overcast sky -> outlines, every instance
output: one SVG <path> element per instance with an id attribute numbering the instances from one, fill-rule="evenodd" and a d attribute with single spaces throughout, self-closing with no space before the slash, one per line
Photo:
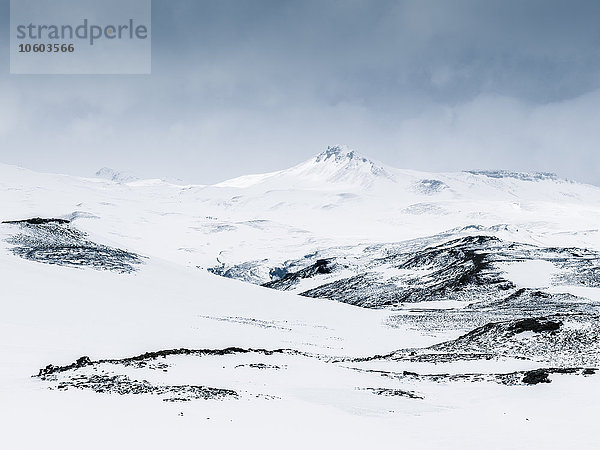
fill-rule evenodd
<path id="1" fill-rule="evenodd" d="M 600 1 L 500 0 L 389 1 L 385 0 L 155 0 L 152 4 L 152 75 L 82 76 L 9 75 L 9 0 L 0 0 L 1 53 L 0 64 L 0 161 L 38 170 L 87 175 L 106 165 L 144 177 L 169 177 L 197 183 L 210 183 L 243 174 L 277 170 L 301 162 L 330 145 L 345 144 L 363 154 L 396 167 L 440 171 L 482 168 L 556 172 L 565 177 L 600 184 Z"/>

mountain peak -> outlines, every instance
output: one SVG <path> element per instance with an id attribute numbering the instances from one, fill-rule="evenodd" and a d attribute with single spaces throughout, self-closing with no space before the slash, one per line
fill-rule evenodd
<path id="1" fill-rule="evenodd" d="M 336 183 L 366 187 L 369 187 L 381 180 L 394 182 L 393 169 L 386 169 L 383 165 L 374 162 L 343 145 L 327 146 L 327 149 L 308 160 L 291 168 L 266 174 L 248 175 L 225 181 L 216 185 L 220 187 L 247 187 L 267 183 L 274 185 L 278 183 L 287 186 L 320 186 L 324 183 Z"/>
<path id="2" fill-rule="evenodd" d="M 357 157 L 355 152 L 344 145 L 337 145 L 335 146 L 328 146 L 326 150 L 320 153 L 316 156 L 316 162 L 320 162 L 325 161 L 331 159 L 338 161 L 347 160 L 351 160 Z M 359 157 L 362 159 L 366 161 L 366 158 Z"/>
<path id="3" fill-rule="evenodd" d="M 108 167 L 104 167 L 100 169 L 95 173 L 95 177 L 106 179 L 118 183 L 126 183 L 139 180 L 138 178 L 130 174 L 122 172 L 115 171 L 115 170 Z"/>
<path id="4" fill-rule="evenodd" d="M 393 176 L 382 165 L 371 160 L 357 153 L 344 145 L 337 145 L 333 146 L 328 146 L 326 150 L 318 154 L 311 160 L 304 164 L 300 165 L 304 171 L 315 172 L 330 181 L 357 183 L 363 185 L 371 185 L 378 178 L 393 180 Z"/>

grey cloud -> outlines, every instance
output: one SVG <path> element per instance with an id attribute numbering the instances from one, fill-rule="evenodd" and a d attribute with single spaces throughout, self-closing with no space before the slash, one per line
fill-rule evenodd
<path id="1" fill-rule="evenodd" d="M 103 166 L 114 166 L 141 176 L 173 176 L 196 182 L 212 182 L 244 173 L 278 169 L 301 161 L 329 144 L 346 143 L 362 152 L 397 166 L 436 170 L 487 168 L 555 171 L 572 178 L 600 184 L 600 166 L 595 146 L 599 136 L 593 121 L 600 104 L 600 3 L 593 1 L 387 1 L 347 0 L 343 1 L 227 0 L 216 1 L 158 0 L 153 2 L 153 74 L 149 76 L 0 76 L 0 161 L 25 165 L 36 169 L 88 174 Z M 9 25 L 3 13 L 0 25 L 4 30 Z M 2 73 L 9 72 L 5 57 Z M 7 13 L 7 0 L 0 3 Z M 6 43 L 0 49 L 7 55 Z"/>

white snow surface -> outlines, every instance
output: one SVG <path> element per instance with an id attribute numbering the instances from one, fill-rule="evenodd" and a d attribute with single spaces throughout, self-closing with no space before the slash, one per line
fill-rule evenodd
<path id="1" fill-rule="evenodd" d="M 600 377 L 554 376 L 552 384 L 529 387 L 483 383 L 423 384 L 417 388 L 425 399 L 376 396 L 356 388 L 373 385 L 361 374 L 340 376 L 336 369 L 302 363 L 273 378 L 237 371 L 218 372 L 219 361 L 197 372 L 195 366 L 181 374 L 200 383 L 222 387 L 267 384 L 277 391 L 279 399 L 203 400 L 169 404 L 151 396 L 109 395 L 77 390 L 53 391 L 33 376 L 46 364 L 69 364 L 84 354 L 93 359 L 130 357 L 147 351 L 176 348 L 286 348 L 332 356 L 367 356 L 434 344 L 442 337 L 386 325 L 390 311 L 363 309 L 331 301 L 307 298 L 215 276 L 203 269 L 221 262 L 234 263 L 264 258 L 285 261 L 325 247 L 399 241 L 472 225 L 490 227 L 490 233 L 509 240 L 546 245 L 576 246 L 600 250 L 600 188 L 550 177 L 519 177 L 514 174 L 430 173 L 395 169 L 370 160 L 342 147 L 333 147 L 296 167 L 268 174 L 245 176 L 210 186 L 179 186 L 160 181 L 109 180 L 37 173 L 13 166 L 0 165 L 1 220 L 49 217 L 72 219 L 73 226 L 88 233 L 92 241 L 139 253 L 146 258 L 138 271 L 128 274 L 47 265 L 21 259 L 11 254 L 6 240 L 14 231 L 14 225 L 0 224 L 0 424 L 0 447 L 8 449 L 63 448 L 369 448 L 377 446 L 423 449 L 596 448 L 600 440 L 593 425 L 600 410 Z M 506 269 L 520 286 L 547 286 L 549 268 L 534 263 Z M 600 298 L 596 290 L 590 288 L 588 298 Z"/>

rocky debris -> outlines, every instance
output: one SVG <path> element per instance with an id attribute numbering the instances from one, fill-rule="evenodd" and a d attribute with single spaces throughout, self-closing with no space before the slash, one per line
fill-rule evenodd
<path id="1" fill-rule="evenodd" d="M 40 370 L 37 376 L 42 379 L 54 374 L 71 371 L 88 366 L 97 366 L 103 364 L 119 364 L 125 366 L 133 365 L 137 367 L 147 367 L 149 362 L 169 357 L 182 355 L 199 357 L 208 356 L 221 356 L 254 353 L 268 356 L 276 354 L 286 354 L 308 356 L 308 354 L 296 350 L 288 349 L 276 349 L 272 350 L 232 347 L 221 349 L 189 349 L 185 348 L 161 350 L 152 352 L 147 352 L 136 356 L 117 359 L 101 359 L 96 361 L 92 361 L 86 356 L 81 357 L 71 364 L 63 366 L 56 366 L 51 364 Z"/>
<path id="2" fill-rule="evenodd" d="M 240 364 L 235 366 L 235 368 L 249 367 L 250 368 L 265 370 L 266 369 L 279 370 L 283 368 L 286 368 L 286 366 L 273 365 L 262 363 L 253 363 L 249 364 Z"/>
<path id="3" fill-rule="evenodd" d="M 492 322 L 539 317 L 545 315 L 572 314 L 599 314 L 600 308 L 586 299 L 569 294 L 549 293 L 534 289 L 522 288 L 511 294 L 498 299 L 474 303 L 462 308 L 455 308 L 439 310 L 415 309 L 406 309 L 401 313 L 393 315 L 388 319 L 388 325 L 395 327 L 401 326 L 415 329 L 428 334 L 435 335 L 441 331 L 456 330 L 465 332 Z"/>
<path id="4" fill-rule="evenodd" d="M 572 313 L 583 313 L 590 312 L 595 309 L 587 299 L 570 294 L 545 292 L 537 289 L 522 288 L 505 297 L 486 302 L 479 302 L 468 305 L 464 310 L 468 312 L 479 312 L 487 314 L 492 314 L 498 317 L 508 317 L 522 314 L 526 317 L 537 316 L 545 314 Z"/>
<path id="5" fill-rule="evenodd" d="M 531 318 L 488 323 L 475 329 L 453 341 L 472 342 L 487 338 L 493 335 L 503 334 L 507 337 L 528 331 L 539 333 L 546 331 L 556 331 L 561 327 L 562 322 L 558 320 L 555 321 L 542 317 Z M 445 344 L 437 344 L 438 348 Z"/>
<path id="6" fill-rule="evenodd" d="M 46 367 L 39 370 L 38 377 L 43 378 L 53 374 L 59 372 L 76 369 L 87 366 L 92 364 L 91 360 L 87 356 L 83 356 L 70 365 L 64 366 L 55 366 L 51 364 L 47 365 Z"/>
<path id="7" fill-rule="evenodd" d="M 523 359 L 546 363 L 562 367 L 577 365 L 600 365 L 600 327 L 597 314 L 574 314 L 572 315 L 560 315 L 489 323 L 470 332 L 454 340 L 431 346 L 425 353 L 434 353 L 494 354 L 496 359 L 509 358 Z"/>
<path id="8" fill-rule="evenodd" d="M 303 296 L 330 299 L 368 308 L 397 308 L 409 303 L 428 301 L 454 300 L 492 305 L 501 299 L 511 304 L 510 295 L 524 295 L 507 277 L 503 267 L 507 264 L 518 264 L 524 261 L 542 261 L 550 263 L 557 269 L 552 281 L 553 285 L 574 285 L 600 288 L 600 253 L 585 249 L 569 248 L 549 248 L 507 241 L 487 234 L 460 234 L 495 230 L 478 227 L 468 227 L 425 238 L 397 243 L 324 249 L 298 260 L 288 261 L 274 268 L 268 260 L 251 261 L 229 267 L 222 265 L 208 270 L 216 274 L 252 282 L 274 289 L 294 291 Z M 310 289 L 302 290 L 300 281 L 309 278 L 314 281 Z"/>
<path id="9" fill-rule="evenodd" d="M 88 389 L 98 393 L 125 395 L 148 394 L 163 396 L 163 401 L 189 401 L 194 399 L 215 400 L 220 400 L 228 398 L 239 398 L 238 393 L 234 390 L 204 386 L 182 385 L 161 385 L 153 384 L 145 380 L 140 381 L 131 379 L 124 375 L 83 374 L 78 373 L 76 377 L 72 377 L 59 381 L 55 388 L 59 390 L 68 390 L 69 388 L 84 389 Z"/>
<path id="10" fill-rule="evenodd" d="M 55 366 L 51 364 L 47 365 L 46 367 L 39 370 L 38 377 L 43 378 L 56 373 L 81 368 L 93 364 L 89 357 L 85 356 L 82 356 L 73 363 L 69 365 L 65 366 Z"/>
<path id="11" fill-rule="evenodd" d="M 407 391 L 398 389 L 384 388 L 361 388 L 371 392 L 376 395 L 382 396 L 395 397 L 406 397 L 414 399 L 423 399 L 424 397 L 417 394 L 411 391 Z"/>
<path id="12" fill-rule="evenodd" d="M 184 348 L 147 352 L 130 358 L 93 360 L 84 356 L 65 366 L 47 365 L 35 377 L 49 384 L 50 389 L 87 389 L 100 393 L 137 395 L 146 394 L 161 396 L 164 401 L 187 401 L 195 399 L 215 399 L 240 398 L 241 394 L 259 398 L 280 398 L 265 392 L 241 392 L 225 387 L 210 387 L 201 383 L 175 384 L 148 380 L 167 380 L 169 375 L 161 372 L 177 371 L 184 355 L 185 361 L 184 365 L 189 372 L 189 358 L 220 357 L 216 361 L 210 360 L 201 364 L 214 363 L 226 369 L 226 360 L 233 369 L 247 368 L 263 371 L 288 369 L 288 364 L 281 364 L 283 356 L 292 365 L 299 358 L 310 358 L 343 371 L 350 370 L 407 382 L 493 382 L 509 386 L 547 383 L 551 374 L 593 375 L 598 370 L 593 365 L 581 366 L 568 365 L 568 360 L 563 360 L 560 366 L 545 364 L 540 369 L 515 371 L 506 373 L 422 373 L 407 370 L 393 371 L 375 369 L 381 360 L 396 361 L 401 368 L 405 362 L 442 364 L 471 359 L 476 360 L 506 357 L 507 349 L 492 340 L 489 344 L 490 350 L 488 354 L 476 353 L 463 344 L 463 354 L 453 350 L 467 338 L 462 338 L 422 349 L 404 349 L 385 355 L 378 355 L 364 358 L 334 357 L 288 349 L 256 349 L 233 347 L 218 349 L 188 349 Z M 510 329 L 517 321 L 509 323 L 492 324 L 467 335 L 481 337 L 487 334 L 517 337 L 522 334 Z M 400 396 L 415 399 L 424 398 L 411 390 L 385 387 L 359 387 L 380 396 Z M 536 336 L 560 334 L 570 323 L 565 320 L 558 330 L 545 329 L 538 332 L 531 332 Z M 527 328 L 546 328 L 553 319 L 537 319 L 536 323 L 530 322 Z M 276 364 L 269 364 L 267 358 L 277 356 Z M 265 361 L 256 361 L 256 355 L 265 356 Z M 513 356 L 514 360 L 534 358 Z M 564 345 L 564 341 L 559 340 L 559 345 Z"/>
<path id="13" fill-rule="evenodd" d="M 446 363 L 456 361 L 485 360 L 527 360 L 559 367 L 588 366 L 600 366 L 600 316 L 596 313 L 573 313 L 523 319 L 512 319 L 486 323 L 457 338 L 424 348 L 401 349 L 386 355 L 378 355 L 355 361 L 386 360 L 438 363 Z"/>
<path id="14" fill-rule="evenodd" d="M 40 370 L 35 377 L 52 384 L 51 389 L 65 390 L 70 388 L 89 389 L 99 393 L 123 394 L 150 394 L 162 396 L 164 401 L 186 401 L 194 399 L 212 399 L 239 398 L 239 393 L 234 390 L 223 388 L 209 387 L 201 385 L 175 385 L 151 383 L 146 380 L 136 380 L 127 375 L 118 372 L 125 367 L 131 367 L 137 369 L 167 371 L 168 363 L 168 358 L 176 356 L 202 357 L 209 356 L 234 356 L 243 354 L 268 356 L 275 355 L 310 356 L 320 358 L 319 355 L 309 355 L 298 351 L 287 349 L 276 349 L 272 350 L 231 347 L 222 349 L 188 349 L 184 348 L 163 350 L 145 353 L 131 357 L 119 359 L 103 359 L 94 361 L 86 356 L 79 358 L 73 363 L 63 366 L 48 365 Z M 250 363 L 236 366 L 265 370 L 270 369 L 279 370 L 287 366 L 271 365 L 263 363 Z M 167 362 L 156 362 L 162 360 Z"/>
<path id="15" fill-rule="evenodd" d="M 70 221 L 62 219 L 45 219 L 35 218 L 22 221 L 13 221 L 9 223 L 19 226 L 19 233 L 7 239 L 8 243 L 14 246 L 9 250 L 14 254 L 25 259 L 38 262 L 73 267 L 90 267 L 101 270 L 109 270 L 124 273 L 129 273 L 136 270 L 136 265 L 141 264 L 143 258 L 134 253 L 92 242 L 88 239 L 86 234 L 70 226 Z"/>
<path id="16" fill-rule="evenodd" d="M 332 358 L 317 354 L 311 354 L 289 349 L 259 349 L 230 347 L 221 349 L 190 349 L 184 348 L 153 351 L 126 358 L 92 360 L 86 356 L 79 358 L 74 362 L 65 366 L 49 365 L 39 371 L 35 377 L 49 384 L 49 389 L 65 390 L 73 388 L 91 390 L 98 393 L 140 395 L 146 394 L 160 396 L 165 401 L 170 402 L 203 399 L 223 400 L 228 398 L 237 399 L 243 395 L 270 400 L 280 398 L 271 394 L 258 392 L 240 392 L 236 389 L 229 389 L 225 387 L 209 387 L 202 383 L 174 384 L 166 382 L 170 375 L 161 372 L 177 371 L 182 357 L 191 358 L 214 357 L 224 357 L 227 362 L 239 362 L 242 355 L 247 355 L 248 362 L 230 366 L 234 368 L 246 367 L 260 371 L 288 369 L 288 365 L 278 363 L 281 357 L 305 357 L 320 360 L 326 365 Z M 264 362 L 256 362 L 257 354 L 266 357 L 277 356 L 278 364 L 268 364 Z M 163 379 L 165 382 L 147 381 L 152 380 Z"/>

